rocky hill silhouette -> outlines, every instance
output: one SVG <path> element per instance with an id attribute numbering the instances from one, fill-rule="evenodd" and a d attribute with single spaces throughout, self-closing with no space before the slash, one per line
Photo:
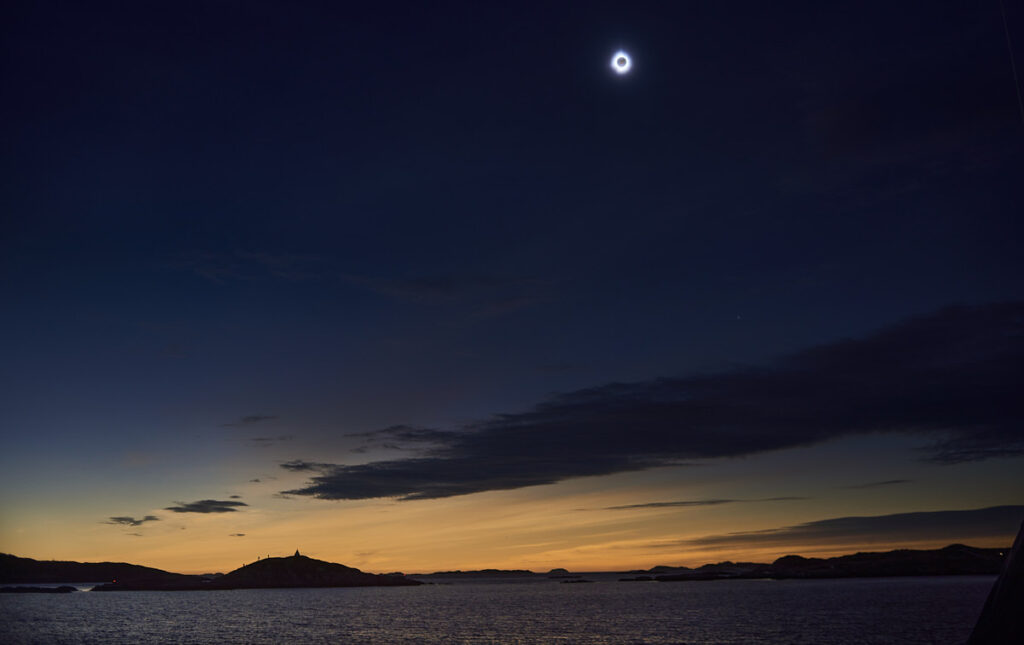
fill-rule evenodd
<path id="1" fill-rule="evenodd" d="M 396 586 L 409 586 L 423 583 L 398 575 L 385 575 L 366 573 L 355 568 L 306 557 L 296 552 L 294 556 L 266 558 L 243 566 L 225 575 L 211 578 L 200 576 L 189 576 L 189 580 L 118 581 L 95 587 L 93 591 L 148 590 L 192 590 L 278 588 Z"/>
<path id="2" fill-rule="evenodd" d="M 399 575 L 385 575 L 366 573 L 354 568 L 311 558 L 297 554 L 282 558 L 268 558 L 246 565 L 212 581 L 211 585 L 218 588 L 320 587 L 389 586 L 404 586 L 422 584 Z"/>

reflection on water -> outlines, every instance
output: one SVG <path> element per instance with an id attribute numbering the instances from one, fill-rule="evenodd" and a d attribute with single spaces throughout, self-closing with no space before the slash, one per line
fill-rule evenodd
<path id="1" fill-rule="evenodd" d="M 751 580 L 675 583 L 597 582 L 593 584 L 525 584 L 485 583 L 386 588 L 81 593 L 61 595 L 31 594 L 0 596 L 0 636 L 7 643 L 154 642 L 197 643 L 338 643 L 342 642 L 481 643 L 565 642 L 570 643 L 953 643 L 966 641 L 994 577 L 959 577 L 773 581 Z"/>

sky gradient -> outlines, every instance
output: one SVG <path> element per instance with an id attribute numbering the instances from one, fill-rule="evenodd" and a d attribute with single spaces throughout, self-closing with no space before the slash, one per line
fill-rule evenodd
<path id="1" fill-rule="evenodd" d="M 995 2 L 867 3 L 838 7 L 807 3 L 432 3 L 428 6 L 207 2 L 24 2 L 4 8 L 0 262 L 0 388 L 0 551 L 36 558 L 127 561 L 188 573 L 226 571 L 262 556 L 302 553 L 376 572 L 500 568 L 604 570 L 950 544 L 1008 546 L 1024 512 L 1024 262 L 1020 254 L 1024 128 L 1011 61 L 1024 39 L 1022 8 Z M 620 48 L 633 58 L 629 74 L 616 74 L 608 63 Z"/>

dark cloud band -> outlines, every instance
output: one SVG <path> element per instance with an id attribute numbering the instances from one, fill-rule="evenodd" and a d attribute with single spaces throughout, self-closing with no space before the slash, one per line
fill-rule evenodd
<path id="1" fill-rule="evenodd" d="M 574 477 L 611 474 L 685 463 L 690 460 L 741 456 L 820 443 L 841 436 L 899 432 L 917 434 L 933 441 L 923 457 L 942 464 L 1024 454 L 1024 334 L 1024 302 L 972 307 L 953 307 L 889 327 L 862 339 L 837 341 L 793 354 L 765 367 L 635 383 L 615 383 L 552 397 L 526 412 L 499 415 L 452 432 L 397 427 L 373 436 L 430 445 L 413 457 L 348 466 L 295 460 L 281 465 L 287 470 L 315 473 L 306 485 L 284 493 L 330 499 L 399 498 L 404 500 L 434 498 L 552 483 Z"/>
<path id="2" fill-rule="evenodd" d="M 224 500 L 215 500 L 209 499 L 192 502 L 176 502 L 176 506 L 165 507 L 165 510 L 171 511 L 177 513 L 224 513 L 237 511 L 239 507 L 249 506 L 242 501 Z"/>
<path id="3" fill-rule="evenodd" d="M 148 515 L 140 519 L 129 516 L 118 516 L 110 517 L 106 523 L 127 526 L 139 526 L 147 522 L 154 521 L 159 521 L 159 517 L 152 515 Z"/>

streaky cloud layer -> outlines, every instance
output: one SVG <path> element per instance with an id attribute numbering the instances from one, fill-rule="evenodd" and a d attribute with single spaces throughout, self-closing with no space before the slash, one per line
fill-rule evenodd
<path id="1" fill-rule="evenodd" d="M 1024 505 L 1007 505 L 976 509 L 901 513 L 876 516 L 854 516 L 833 518 L 766 530 L 740 532 L 683 540 L 671 544 L 701 547 L 753 547 L 856 542 L 858 541 L 887 544 L 917 541 L 943 541 L 1008 535 L 1008 545 L 1024 518 Z"/>
<path id="2" fill-rule="evenodd" d="M 627 510 L 657 508 L 692 507 L 711 506 L 739 503 L 756 503 L 786 501 L 797 501 L 809 499 L 805 497 L 785 496 L 781 497 L 746 499 L 723 499 L 689 500 L 639 503 L 604 507 L 602 510 Z"/>
<path id="3" fill-rule="evenodd" d="M 891 486 L 912 483 L 912 480 L 904 479 L 891 479 L 893 480 L 876 481 L 850 485 L 840 487 L 842 488 L 856 490 Z"/>

